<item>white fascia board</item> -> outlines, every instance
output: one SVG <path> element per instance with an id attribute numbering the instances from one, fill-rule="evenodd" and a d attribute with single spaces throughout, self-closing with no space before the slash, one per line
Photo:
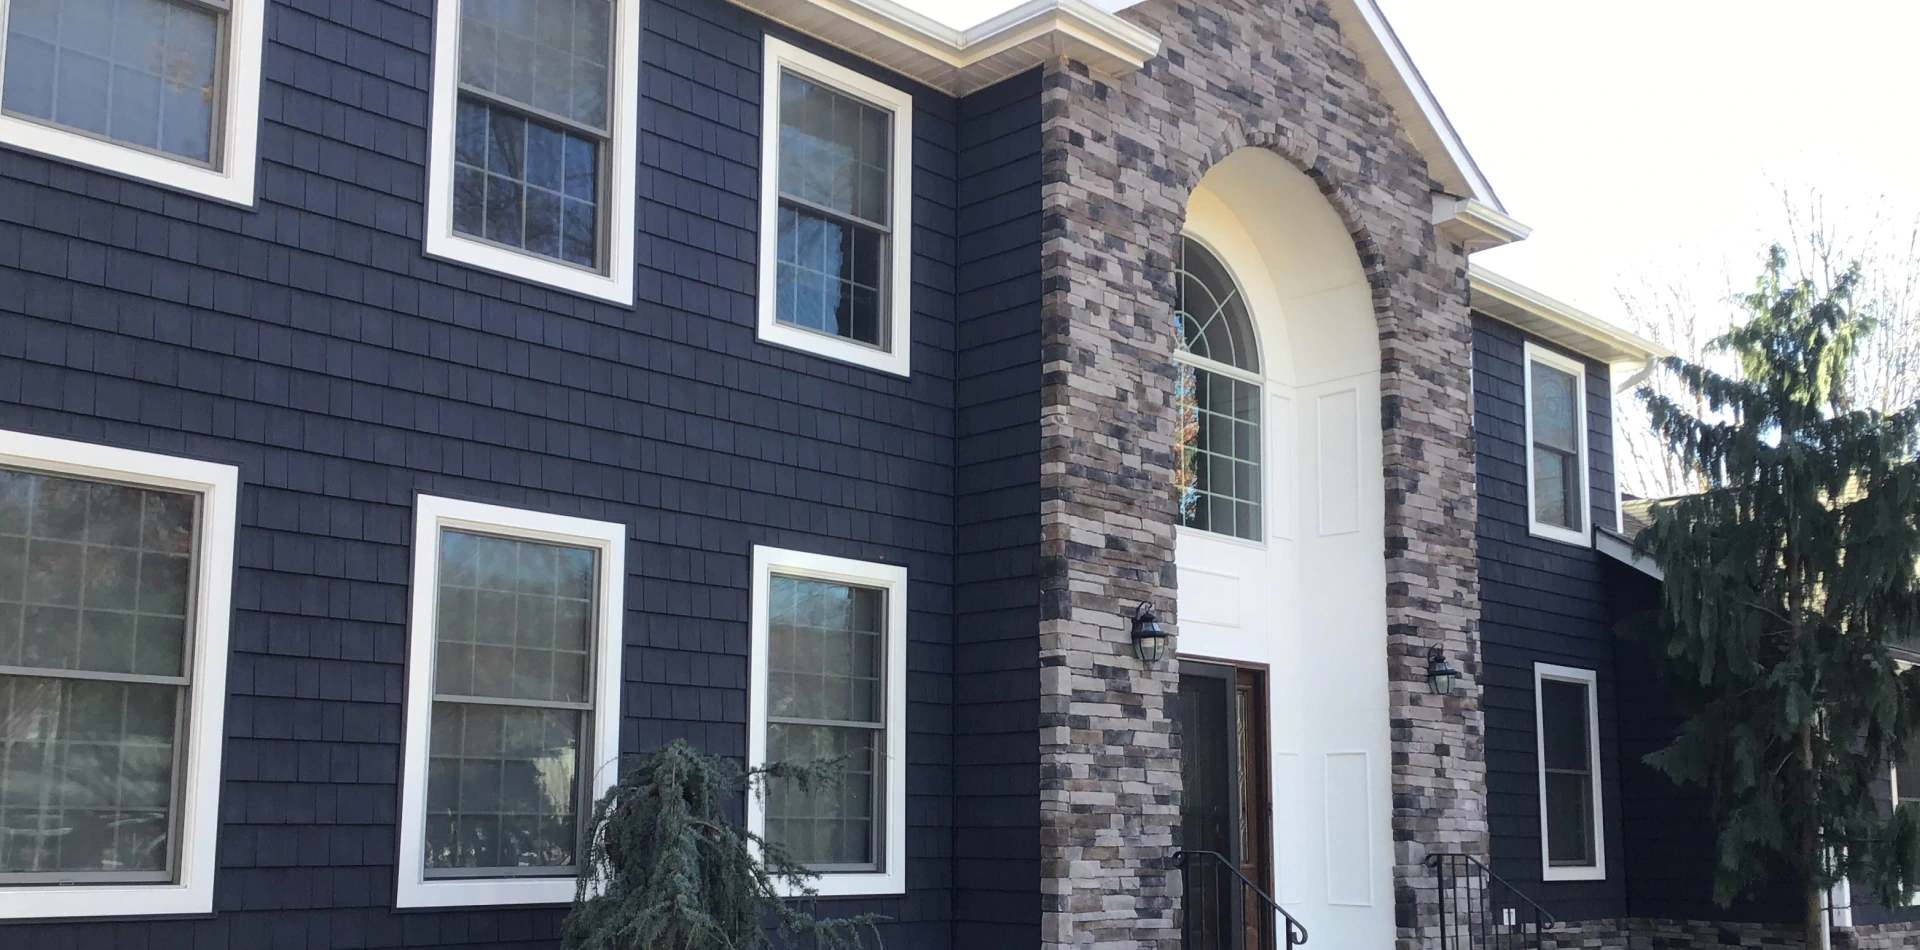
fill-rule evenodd
<path id="1" fill-rule="evenodd" d="M 1412 140 L 1428 162 L 1430 173 L 1444 190 L 1456 196 L 1473 199 L 1504 216 L 1504 208 L 1374 0 L 1329 0 L 1328 11 L 1341 26 L 1344 37 L 1351 43 L 1385 99 L 1392 106 Z"/>
<path id="2" fill-rule="evenodd" d="M 1469 264 L 1470 308 L 1585 356 L 1612 365 L 1630 365 L 1636 369 L 1673 353 L 1666 347 L 1474 264 Z"/>
<path id="3" fill-rule="evenodd" d="M 1624 565 L 1639 571 L 1656 581 L 1664 581 L 1664 572 L 1653 558 L 1636 552 L 1633 541 L 1615 532 L 1601 529 L 1595 532 L 1595 547 L 1598 552 Z"/>
<path id="4" fill-rule="evenodd" d="M 1075 59 L 1104 74 L 1118 76 L 1133 71 L 1158 54 L 1161 42 L 1155 35 L 1084 0 L 1030 0 L 974 26 L 958 30 L 892 0 L 732 0 L 737 5 L 951 95 L 965 95 L 1063 55 Z"/>

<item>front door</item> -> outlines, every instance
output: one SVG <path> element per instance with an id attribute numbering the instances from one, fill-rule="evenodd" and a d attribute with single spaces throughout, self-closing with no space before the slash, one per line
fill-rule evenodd
<path id="1" fill-rule="evenodd" d="M 1261 890 L 1271 894 L 1271 785 L 1266 733 L 1266 676 L 1256 669 L 1183 659 L 1175 715 L 1182 732 L 1182 849 L 1191 852 L 1212 852 L 1225 858 L 1226 866 L 1203 854 L 1192 854 L 1186 907 L 1193 950 L 1262 950 L 1274 946 L 1274 920 L 1255 894 L 1228 870 L 1229 866 Z"/>

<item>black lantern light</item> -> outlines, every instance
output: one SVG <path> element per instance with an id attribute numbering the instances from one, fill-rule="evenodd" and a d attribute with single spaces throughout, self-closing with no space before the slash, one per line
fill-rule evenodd
<path id="1" fill-rule="evenodd" d="M 1452 694 L 1461 675 L 1448 661 L 1442 649 L 1438 645 L 1431 647 L 1428 656 L 1429 667 L 1428 672 L 1430 685 L 1433 693 L 1440 695 Z"/>
<path id="2" fill-rule="evenodd" d="M 1137 656 L 1144 662 L 1150 664 L 1159 662 L 1163 655 L 1168 637 L 1158 621 L 1155 613 L 1150 603 L 1141 602 L 1132 624 L 1132 637 Z"/>

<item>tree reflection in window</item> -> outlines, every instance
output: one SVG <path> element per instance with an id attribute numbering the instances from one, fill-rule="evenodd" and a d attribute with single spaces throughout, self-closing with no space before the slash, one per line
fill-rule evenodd
<path id="1" fill-rule="evenodd" d="M 1175 398 L 1177 416 L 1175 489 L 1183 526 L 1255 541 L 1262 539 L 1261 397 L 1259 352 L 1245 298 L 1219 258 L 1193 238 L 1181 238 L 1174 319 L 1177 339 Z"/>

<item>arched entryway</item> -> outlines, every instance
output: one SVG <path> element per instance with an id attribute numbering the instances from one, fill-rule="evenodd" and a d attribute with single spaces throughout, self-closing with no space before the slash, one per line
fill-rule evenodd
<path id="1" fill-rule="evenodd" d="M 1179 398 L 1184 426 L 1178 543 L 1181 697 L 1174 714 L 1182 721 L 1185 785 L 1183 845 L 1227 852 L 1329 946 L 1389 946 L 1394 939 L 1390 754 L 1379 339 L 1369 286 L 1350 231 L 1310 178 L 1271 150 L 1248 146 L 1212 166 L 1190 196 L 1179 261 Z"/>

